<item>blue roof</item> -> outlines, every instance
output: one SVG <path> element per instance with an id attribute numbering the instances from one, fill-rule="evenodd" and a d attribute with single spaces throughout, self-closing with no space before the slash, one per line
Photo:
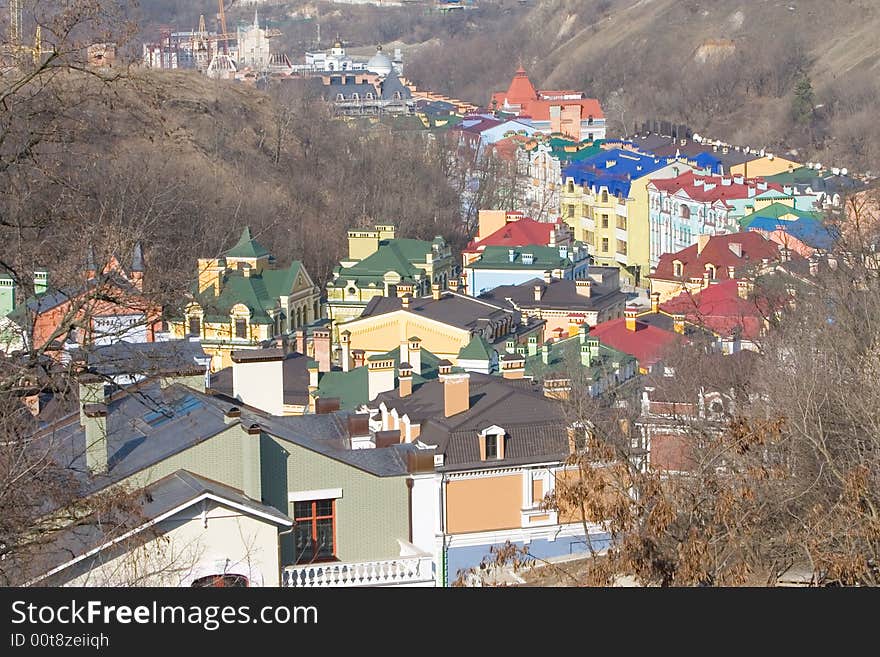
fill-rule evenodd
<path id="1" fill-rule="evenodd" d="M 704 169 L 709 169 L 714 174 L 720 175 L 722 172 L 721 160 L 709 152 L 701 152 L 694 157 L 688 159 L 696 164 L 697 167 Z"/>
<path id="2" fill-rule="evenodd" d="M 576 184 L 591 187 L 607 187 L 610 194 L 615 195 L 619 193 L 625 197 L 629 195 L 631 180 L 651 173 L 667 165 L 671 160 L 670 158 L 641 154 L 619 149 L 613 149 L 568 166 L 563 171 L 563 180 L 572 177 Z"/>
<path id="3" fill-rule="evenodd" d="M 783 230 L 810 247 L 829 250 L 833 247 L 835 240 L 835 231 L 812 218 L 803 217 L 793 221 L 776 219 L 772 217 L 756 217 L 748 226 L 749 230 L 758 230 L 773 231 L 778 229 Z"/>

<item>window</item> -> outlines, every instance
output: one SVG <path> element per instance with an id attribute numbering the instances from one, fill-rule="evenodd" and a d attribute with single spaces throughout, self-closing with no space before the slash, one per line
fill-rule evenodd
<path id="1" fill-rule="evenodd" d="M 316 501 L 300 501 L 294 503 L 295 537 L 296 563 L 309 563 L 317 561 L 335 560 L 335 500 L 318 500 Z"/>
<path id="2" fill-rule="evenodd" d="M 574 218 L 575 214 L 575 206 L 573 205 L 569 205 L 567 209 L 567 213 L 569 218 Z"/>
<path id="3" fill-rule="evenodd" d="M 601 223 L 601 227 L 604 228 L 608 228 L 609 224 L 609 218 L 608 214 L 603 214 L 602 216 Z"/>
<path id="4" fill-rule="evenodd" d="M 627 221 L 626 217 L 618 216 L 617 217 L 617 228 L 619 229 L 626 230 L 627 226 Z"/>
<path id="5" fill-rule="evenodd" d="M 609 240 L 606 236 L 605 238 L 602 238 L 602 250 L 603 254 L 608 252 Z"/>
<path id="6" fill-rule="evenodd" d="M 607 203 L 608 201 L 608 194 L 607 190 L 603 190 L 601 194 L 601 202 L 603 203 Z"/>
<path id="7" fill-rule="evenodd" d="M 684 219 L 690 219 L 691 212 L 689 206 L 682 204 L 680 208 L 680 217 Z"/>
<path id="8" fill-rule="evenodd" d="M 201 335 L 201 321 L 199 317 L 195 316 L 191 316 L 189 319 L 189 333 L 192 335 Z"/>
<path id="9" fill-rule="evenodd" d="M 243 339 L 247 338 L 247 319 L 235 319 L 234 323 L 235 335 L 236 338 Z"/>
<path id="10" fill-rule="evenodd" d="M 594 121 L 594 117 L 591 115 L 589 116 L 588 117 L 588 125 L 593 125 Z"/>
<path id="11" fill-rule="evenodd" d="M 673 262 L 674 276 L 677 277 L 681 277 L 683 272 L 683 263 L 678 261 Z"/>
<path id="12" fill-rule="evenodd" d="M 486 435 L 486 460 L 498 459 L 498 436 L 494 434 Z"/>

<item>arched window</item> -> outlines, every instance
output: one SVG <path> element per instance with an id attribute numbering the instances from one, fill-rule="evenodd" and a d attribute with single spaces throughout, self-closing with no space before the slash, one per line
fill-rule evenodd
<path id="1" fill-rule="evenodd" d="M 601 193 L 601 202 L 603 203 L 607 203 L 608 201 L 608 191 L 604 188 Z"/>
<path id="2" fill-rule="evenodd" d="M 223 574 L 221 575 L 211 575 L 199 578 L 193 581 L 191 587 L 248 587 L 249 583 L 248 578 L 242 575 L 232 574 Z"/>
<path id="3" fill-rule="evenodd" d="M 690 219 L 691 213 L 689 206 L 683 203 L 680 207 L 680 217 L 683 219 Z"/>

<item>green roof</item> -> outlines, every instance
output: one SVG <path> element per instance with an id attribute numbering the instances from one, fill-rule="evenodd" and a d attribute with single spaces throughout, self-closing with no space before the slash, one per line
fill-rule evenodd
<path id="1" fill-rule="evenodd" d="M 759 210 L 755 211 L 739 219 L 741 228 L 747 228 L 756 218 L 765 217 L 777 219 L 787 214 L 792 214 L 800 218 L 806 218 L 821 221 L 822 217 L 821 213 L 799 210 L 790 206 L 780 203 L 773 203 Z"/>
<path id="2" fill-rule="evenodd" d="M 318 398 L 340 398 L 340 408 L 344 410 L 352 410 L 369 401 L 368 367 L 362 366 L 346 372 L 336 370 L 320 375 L 318 391 Z M 421 374 L 412 373 L 414 390 L 427 381 L 438 378 L 438 364 L 440 359 L 428 350 L 421 349 Z M 371 357 L 380 360 L 394 359 L 396 379 L 396 369 L 400 364 L 400 351 L 399 347 L 386 353 Z"/>
<path id="3" fill-rule="evenodd" d="M 286 269 L 264 269 L 261 274 L 253 274 L 247 277 L 236 271 L 226 274 L 220 296 L 214 296 L 213 287 L 193 296 L 205 312 L 205 321 L 213 323 L 229 321 L 229 315 L 233 307 L 241 302 L 251 311 L 251 324 L 273 324 L 269 312 L 278 306 L 280 296 L 289 294 L 302 265 L 299 261 L 295 261 Z"/>
<path id="4" fill-rule="evenodd" d="M 378 247 L 377 251 L 350 267 L 338 267 L 333 274 L 338 274 L 337 283 L 331 282 L 331 286 L 343 286 L 347 280 L 357 280 L 359 284 L 371 282 L 382 283 L 384 274 L 390 271 L 398 273 L 403 280 L 415 279 L 417 275 L 425 276 L 425 272 L 411 263 L 427 263 L 426 255 L 432 251 L 432 242 L 412 239 L 394 239 L 392 240 L 383 240 Z"/>
<path id="5" fill-rule="evenodd" d="M 560 257 L 558 247 L 540 246 L 534 246 L 518 247 L 514 249 L 514 259 L 511 263 L 509 256 L 509 248 L 505 246 L 486 246 L 480 257 L 467 267 L 475 269 L 516 269 L 520 268 L 531 269 L 538 269 L 565 268 L 572 265 L 571 259 Z M 523 263 L 523 254 L 532 254 L 534 260 L 529 264 Z"/>
<path id="6" fill-rule="evenodd" d="M 459 359 L 469 360 L 488 361 L 492 358 L 491 354 L 494 349 L 491 344 L 480 335 L 474 335 L 470 342 L 464 347 L 460 351 L 458 355 Z"/>
<path id="7" fill-rule="evenodd" d="M 269 255 L 268 249 L 266 249 L 253 238 L 249 227 L 245 227 L 238 241 L 225 255 L 229 257 L 250 258 L 258 258 Z"/>
<path id="8" fill-rule="evenodd" d="M 549 349 L 548 363 L 544 364 L 542 355 L 527 356 L 525 362 L 525 375 L 540 380 L 550 373 L 571 373 L 574 368 L 582 368 L 580 335 L 557 341 L 545 346 L 544 349 Z M 635 362 L 635 358 L 630 355 L 599 342 L 599 354 L 598 359 L 594 359 L 586 373 L 589 379 L 596 380 L 600 378 L 603 372 L 613 368 L 616 362 L 622 369 L 627 363 Z"/>

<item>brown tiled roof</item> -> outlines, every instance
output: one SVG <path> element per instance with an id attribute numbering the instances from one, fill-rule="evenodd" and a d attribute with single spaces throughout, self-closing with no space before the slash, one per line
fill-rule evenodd
<path id="1" fill-rule="evenodd" d="M 452 470 L 493 467 L 562 459 L 568 452 L 565 412 L 559 403 L 545 397 L 534 384 L 524 380 L 511 380 L 471 372 L 469 381 L 470 409 L 451 417 L 444 417 L 444 384 L 440 381 L 427 382 L 411 395 L 401 398 L 396 390 L 379 395 L 374 403 L 384 402 L 387 407 L 396 409 L 400 415 L 407 414 L 413 421 L 421 423 L 420 442 L 435 446 L 446 457 L 443 469 Z M 478 449 L 478 432 L 496 424 L 508 432 L 504 459 L 493 461 L 480 461 Z"/>

